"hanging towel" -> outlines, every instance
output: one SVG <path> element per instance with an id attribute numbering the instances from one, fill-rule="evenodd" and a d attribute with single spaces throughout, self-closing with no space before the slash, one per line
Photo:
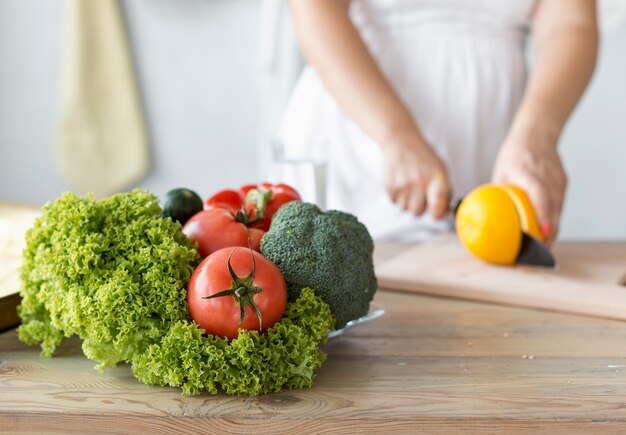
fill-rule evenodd
<path id="1" fill-rule="evenodd" d="M 82 194 L 92 191 L 98 198 L 127 188 L 144 176 L 150 167 L 147 136 L 122 16 L 117 0 L 66 0 L 61 65 L 60 96 L 60 109 L 58 130 L 57 157 L 61 172 L 73 189 Z"/>

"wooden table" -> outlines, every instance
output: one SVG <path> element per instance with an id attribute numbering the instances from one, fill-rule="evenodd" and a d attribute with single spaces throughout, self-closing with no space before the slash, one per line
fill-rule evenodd
<path id="1" fill-rule="evenodd" d="M 52 359 L 39 359 L 38 350 L 18 342 L 14 329 L 0 335 L 0 432 L 48 432 L 219 433 L 336 433 L 380 432 L 411 433 L 444 429 L 466 434 L 470 429 L 482 431 L 544 430 L 552 432 L 588 432 L 591 428 L 604 432 L 626 432 L 626 323 L 440 298 L 381 291 L 376 294 L 375 304 L 387 311 L 384 317 L 360 326 L 326 344 L 328 360 L 319 371 L 314 388 L 252 398 L 221 395 L 182 396 L 177 389 L 146 386 L 135 381 L 125 364 L 99 375 L 93 368 L 94 363 L 83 357 L 78 340 L 65 341 Z M 379 246 L 378 258 L 390 256 L 403 249 L 396 245 Z"/>

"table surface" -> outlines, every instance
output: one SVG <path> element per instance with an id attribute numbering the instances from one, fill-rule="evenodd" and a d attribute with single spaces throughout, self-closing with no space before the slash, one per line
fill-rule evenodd
<path id="1" fill-rule="evenodd" d="M 100 374 L 93 369 L 94 363 L 83 356 L 77 339 L 67 340 L 51 359 L 40 359 L 37 348 L 27 346 L 17 340 L 15 329 L 0 334 L 0 431 L 101 432 L 113 431 L 163 433 L 181 432 L 224 433 L 353 433 L 361 431 L 412 433 L 419 430 L 446 429 L 464 434 L 471 429 L 483 431 L 544 429 L 553 432 L 589 431 L 616 432 L 626 431 L 626 323 L 434 297 L 379 291 L 373 303 L 386 310 L 386 316 L 352 329 L 324 346 L 328 356 L 312 388 L 250 398 L 221 395 L 182 396 L 178 389 L 147 386 L 136 381 L 125 364 Z M 399 245 L 378 245 L 377 259 L 388 258 L 406 248 Z"/>

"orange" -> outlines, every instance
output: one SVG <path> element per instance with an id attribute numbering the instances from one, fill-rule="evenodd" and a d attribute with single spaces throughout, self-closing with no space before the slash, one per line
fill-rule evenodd
<path id="1" fill-rule="evenodd" d="M 528 197 L 524 191 L 518 187 L 510 185 L 498 185 L 486 184 L 477 188 L 465 197 L 458 208 L 456 216 L 456 227 L 458 236 L 466 248 L 475 256 L 491 263 L 506 265 L 514 264 L 521 248 L 522 235 L 523 231 L 543 241 L 543 237 L 534 210 Z"/>
<path id="2" fill-rule="evenodd" d="M 501 184 L 503 185 L 498 185 L 507 192 L 516 205 L 518 210 L 521 222 L 522 230 L 528 234 L 536 238 L 541 241 L 545 241 L 545 237 L 542 232 L 533 207 L 525 191 L 514 185 Z"/>

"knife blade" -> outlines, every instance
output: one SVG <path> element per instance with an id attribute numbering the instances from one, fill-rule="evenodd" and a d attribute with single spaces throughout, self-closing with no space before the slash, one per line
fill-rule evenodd
<path id="1" fill-rule="evenodd" d="M 533 266 L 537 266 L 550 268 L 554 268 L 556 264 L 554 257 L 547 246 L 543 243 L 529 234 L 522 232 L 522 244 L 516 262 L 517 264 L 521 264 Z"/>

